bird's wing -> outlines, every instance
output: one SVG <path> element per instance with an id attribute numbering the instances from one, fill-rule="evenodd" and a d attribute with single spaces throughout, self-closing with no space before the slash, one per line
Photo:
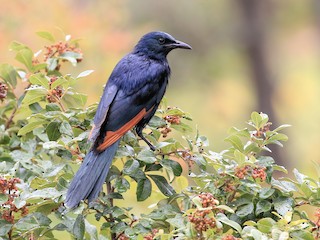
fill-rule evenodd
<path id="1" fill-rule="evenodd" d="M 97 139 L 98 135 L 99 135 L 100 129 L 106 118 L 109 109 L 111 104 L 115 97 L 118 91 L 117 85 L 107 84 L 104 90 L 104 92 L 100 100 L 94 119 L 94 124 L 92 129 L 89 135 L 89 140 L 93 142 Z"/>
<path id="2" fill-rule="evenodd" d="M 147 115 L 154 109 L 156 102 L 156 94 L 148 94 L 148 98 L 140 98 L 149 88 L 145 86 L 143 89 L 141 89 L 133 94 L 128 96 L 124 95 L 122 91 L 118 92 L 111 105 L 105 121 L 100 130 L 100 134 L 96 142 L 96 146 L 95 146 L 98 151 L 102 151 L 104 150 L 122 137 L 125 133 L 131 129 L 136 125 Z"/>
<path id="3" fill-rule="evenodd" d="M 94 122 L 95 126 L 91 140 L 94 140 L 94 149 L 100 152 L 104 150 L 122 137 L 125 133 L 131 129 L 147 116 L 153 115 L 154 111 L 158 104 L 159 100 L 159 91 L 163 86 L 167 84 L 168 74 L 169 71 L 166 65 L 160 64 L 156 62 L 148 61 L 144 58 L 130 53 L 119 62 L 113 71 L 110 77 L 98 108 Z"/>

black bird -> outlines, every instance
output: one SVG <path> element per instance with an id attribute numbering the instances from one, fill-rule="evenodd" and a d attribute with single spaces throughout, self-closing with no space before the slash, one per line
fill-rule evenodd
<path id="1" fill-rule="evenodd" d="M 172 50 L 177 48 L 188 49 L 192 49 L 189 45 L 183 42 L 177 40 L 167 33 L 161 32 L 150 32 L 142 37 L 132 52 L 121 59 L 112 72 L 106 85 L 94 118 L 94 124 L 88 139 L 93 143 L 91 148 L 71 183 L 66 196 L 65 205 L 71 209 L 79 205 L 80 201 L 86 199 L 90 202 L 96 199 L 104 183 L 121 138 L 124 134 L 135 126 L 136 134 L 147 143 L 152 150 L 156 149 L 143 135 L 142 131 L 156 111 L 161 100 L 165 92 L 170 74 L 170 69 L 166 56 Z"/>

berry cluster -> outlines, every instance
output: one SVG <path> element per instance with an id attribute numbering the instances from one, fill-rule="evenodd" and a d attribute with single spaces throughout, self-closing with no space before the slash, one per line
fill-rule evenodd
<path id="1" fill-rule="evenodd" d="M 22 216 L 24 216 L 28 214 L 28 210 L 25 204 L 22 208 L 17 208 L 14 202 L 15 198 L 18 197 L 18 190 L 16 186 L 17 183 L 20 183 L 20 179 L 16 178 L 7 179 L 0 177 L 0 193 L 7 195 L 8 199 L 7 201 L 0 205 L 0 217 L 8 222 L 13 223 L 14 223 L 14 217 L 13 213 L 15 212 L 19 212 L 20 211 Z"/>
<path id="2" fill-rule="evenodd" d="M 317 220 L 312 223 L 314 223 L 314 227 L 310 230 L 314 233 L 315 237 L 315 239 L 320 239 L 320 208 L 318 208 L 315 213 L 314 215 L 315 215 L 317 219 L 315 219 Z"/>
<path id="3" fill-rule="evenodd" d="M 215 228 L 216 226 L 216 221 L 214 217 L 213 216 L 209 216 L 212 211 L 213 210 L 209 207 L 213 208 L 217 205 L 218 201 L 215 199 L 211 193 L 203 193 L 198 196 L 201 199 L 202 207 L 207 209 L 200 210 L 198 209 L 194 212 L 193 213 L 188 215 L 188 218 L 190 222 L 194 224 L 196 231 L 201 232 L 206 231 L 211 228 Z"/>
<path id="4" fill-rule="evenodd" d="M 8 89 L 8 86 L 4 83 L 0 82 L 0 100 L 2 101 L 6 98 Z"/>
<path id="5" fill-rule="evenodd" d="M 50 58 L 55 57 L 57 57 L 67 52 L 73 52 L 77 53 L 82 54 L 82 53 L 81 49 L 80 49 L 75 46 L 69 45 L 69 43 L 67 42 L 63 42 L 59 41 L 58 43 L 48 46 L 45 47 L 46 51 L 44 54 L 44 59 L 45 61 Z M 82 57 L 80 57 L 76 59 L 78 63 L 82 61 Z"/>
<path id="6" fill-rule="evenodd" d="M 57 88 L 51 89 L 51 87 L 52 83 L 56 81 L 58 78 L 57 76 L 53 76 L 50 78 L 49 87 L 50 85 L 50 90 L 48 92 L 46 99 L 51 103 L 56 102 L 62 97 L 63 93 L 63 88 L 60 86 L 55 87 Z"/>
<path id="7" fill-rule="evenodd" d="M 259 178 L 262 180 L 260 181 L 265 181 L 267 177 L 266 168 L 261 166 L 260 166 L 253 168 L 251 166 L 247 165 L 243 167 L 237 167 L 235 170 L 235 177 L 236 175 L 239 179 L 243 179 L 247 176 L 251 175 L 251 177 L 255 179 Z"/>
<path id="8" fill-rule="evenodd" d="M 262 127 L 254 133 L 253 134 L 254 136 L 259 138 L 265 136 L 265 133 L 269 131 L 270 131 L 270 127 L 272 124 L 273 123 L 269 122 L 267 123 Z"/>
<path id="9" fill-rule="evenodd" d="M 249 170 L 250 170 L 250 166 L 248 165 L 247 165 L 243 167 L 236 167 L 235 170 L 235 176 L 236 176 L 240 179 L 244 179 L 246 175 L 247 175 Z"/>
<path id="10" fill-rule="evenodd" d="M 224 240 L 240 240 L 240 238 L 237 238 L 231 235 L 226 235 L 228 236 L 225 236 L 221 239 Z"/>
<path id="11" fill-rule="evenodd" d="M 152 233 L 149 234 L 143 237 L 145 238 L 142 239 L 147 240 L 153 240 L 155 236 L 155 235 L 160 231 L 156 229 L 152 229 Z"/>
<path id="12" fill-rule="evenodd" d="M 165 120 L 170 123 L 172 124 L 176 124 L 177 125 L 181 123 L 180 116 L 170 115 L 168 115 L 164 117 L 164 121 Z"/>
<path id="13" fill-rule="evenodd" d="M 167 137 L 168 133 L 169 133 L 173 130 L 170 129 L 172 128 L 166 127 L 164 129 L 160 131 L 162 135 L 164 138 Z"/>
<path id="14" fill-rule="evenodd" d="M 262 180 L 260 181 L 265 181 L 267 176 L 266 172 L 266 168 L 264 167 L 256 167 L 258 168 L 254 168 L 252 171 L 252 177 L 255 179 L 259 178 Z"/>

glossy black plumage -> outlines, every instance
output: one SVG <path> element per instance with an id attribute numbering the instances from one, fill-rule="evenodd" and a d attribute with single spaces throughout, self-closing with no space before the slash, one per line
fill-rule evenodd
<path id="1" fill-rule="evenodd" d="M 135 126 L 137 134 L 153 149 L 155 148 L 143 137 L 142 131 L 145 126 L 150 120 L 154 114 L 165 92 L 170 74 L 170 69 L 166 57 L 171 50 L 178 48 L 190 49 L 192 48 L 188 45 L 175 39 L 167 33 L 161 32 L 151 32 L 142 37 L 132 52 L 121 59 L 114 69 L 107 83 L 100 101 L 94 120 L 94 125 L 89 138 L 93 143 L 92 147 L 79 169 L 70 185 L 66 198 L 65 205 L 70 208 L 76 207 L 82 200 L 88 199 L 90 202 L 97 198 L 105 179 L 119 143 L 121 137 L 129 130 Z"/>

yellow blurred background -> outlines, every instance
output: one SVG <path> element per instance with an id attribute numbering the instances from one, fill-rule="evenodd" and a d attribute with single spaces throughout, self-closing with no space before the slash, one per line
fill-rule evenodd
<path id="1" fill-rule="evenodd" d="M 8 51 L 9 43 L 14 40 L 27 44 L 36 52 L 44 45 L 50 45 L 34 33 L 40 31 L 51 31 L 57 38 L 63 39 L 65 34 L 71 34 L 73 38 L 80 39 L 80 45 L 84 55 L 84 61 L 76 68 L 63 69 L 62 72 L 76 74 L 91 68 L 95 72 L 78 83 L 79 91 L 88 94 L 88 105 L 98 101 L 102 92 L 102 88 L 113 68 L 123 55 L 129 52 L 144 33 L 156 30 L 168 32 L 178 39 L 186 42 L 193 47 L 192 51 L 174 51 L 168 56 L 172 71 L 172 75 L 166 96 L 170 106 L 177 106 L 190 113 L 194 117 L 192 125 L 209 138 L 212 151 L 219 151 L 228 145 L 223 140 L 227 135 L 228 128 L 232 126 L 245 127 L 252 111 L 264 111 L 271 116 L 271 122 L 292 124 L 292 127 L 285 132 L 290 138 L 283 149 L 276 150 L 283 164 L 290 169 L 295 168 L 306 174 L 315 175 L 314 162 L 320 162 L 320 106 L 320 28 L 320 0 L 267 0 L 263 1 L 251 0 L 201 0 L 193 1 L 178 0 L 174 1 L 166 0 L 157 1 L 139 0 L 110 1 L 98 0 L 18 0 L 12 1 L 0 0 L 0 63 L 11 63 L 17 65 L 13 53 Z"/>

